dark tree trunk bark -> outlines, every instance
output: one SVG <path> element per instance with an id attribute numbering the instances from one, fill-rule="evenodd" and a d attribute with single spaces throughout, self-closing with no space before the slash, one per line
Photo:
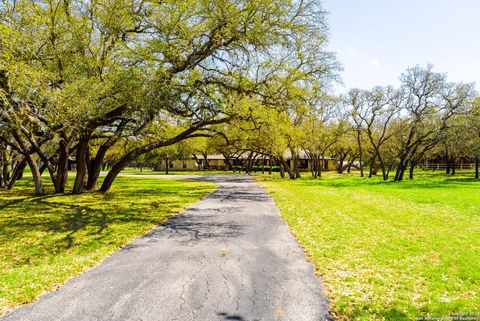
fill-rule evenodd
<path id="1" fill-rule="evenodd" d="M 299 162 L 298 155 L 297 155 L 294 160 L 294 164 L 295 172 L 294 170 L 295 178 L 300 178 L 301 176 L 299 166 Z"/>
<path id="2" fill-rule="evenodd" d="M 288 165 L 286 161 L 282 160 L 280 160 L 281 163 L 283 167 L 288 174 L 290 179 L 295 179 L 295 175 L 291 168 Z"/>
<path id="3" fill-rule="evenodd" d="M 377 158 L 380 164 L 380 168 L 382 172 L 382 177 L 384 181 L 388 179 L 388 177 L 385 163 L 382 157 L 381 158 L 380 150 L 378 149 L 376 149 L 375 152 L 377 156 Z"/>
<path id="4" fill-rule="evenodd" d="M 2 170 L 3 174 L 3 178 L 7 181 L 9 181 L 11 177 L 10 176 L 10 169 L 9 165 L 7 161 L 5 161 L 5 164 L 4 162 Z"/>
<path id="5" fill-rule="evenodd" d="M 381 163 L 382 177 L 384 181 L 388 180 L 388 174 L 387 169 L 384 162 L 382 161 Z"/>
<path id="6" fill-rule="evenodd" d="M 100 189 L 100 191 L 105 192 L 107 192 L 111 187 L 115 179 L 120 172 L 129 164 L 131 160 L 127 158 L 122 159 L 124 160 L 118 162 L 114 165 L 112 167 L 105 178 Z"/>
<path id="7" fill-rule="evenodd" d="M 360 176 L 363 177 L 364 177 L 363 160 L 363 150 L 361 142 L 361 131 L 357 129 L 357 142 L 359 150 L 359 158 Z"/>
<path id="8" fill-rule="evenodd" d="M 408 161 L 406 161 L 401 165 L 403 166 L 399 167 L 398 174 L 398 180 L 396 181 L 402 181 L 404 177 L 404 174 L 406 170 L 408 167 Z"/>
<path id="9" fill-rule="evenodd" d="M 311 161 L 312 165 L 311 163 L 312 169 L 311 168 L 312 173 L 312 177 L 314 178 L 316 178 L 319 176 L 320 168 L 320 161 L 318 156 L 314 155 L 313 154 Z"/>
<path id="10" fill-rule="evenodd" d="M 343 166 L 346 155 L 342 152 L 339 157 L 338 161 L 337 172 L 338 174 L 342 174 L 345 168 L 343 167 L 345 166 Z"/>
<path id="11" fill-rule="evenodd" d="M 87 190 L 92 190 L 97 188 L 98 186 L 98 180 L 102 167 L 105 171 L 106 163 L 102 164 L 105 156 L 110 147 L 111 146 L 106 146 L 102 145 L 97 152 L 94 159 L 90 161 L 89 167 L 88 170 Z"/>
<path id="12" fill-rule="evenodd" d="M 0 146 L 1 153 L 0 164 L 0 187 L 3 188 L 5 187 L 9 179 L 8 174 L 9 176 L 9 173 L 8 168 L 9 170 L 6 154 L 6 150 L 5 146 Z"/>
<path id="13" fill-rule="evenodd" d="M 401 158 L 398 165 L 397 164 L 397 169 L 395 175 L 394 181 L 401 181 L 403 178 L 403 172 L 405 168 L 406 164 L 405 163 L 405 159 L 403 158 Z"/>
<path id="14" fill-rule="evenodd" d="M 27 164 L 27 161 L 24 157 L 21 161 L 17 162 L 14 169 L 10 180 L 7 188 L 9 189 L 7 190 L 12 190 L 14 187 L 16 183 L 22 176 L 22 174 Z"/>
<path id="15" fill-rule="evenodd" d="M 105 156 L 110 148 L 117 142 L 126 126 L 127 121 L 122 121 L 117 128 L 114 135 L 109 138 L 99 147 L 97 152 L 93 160 L 89 160 L 87 185 L 86 190 L 92 190 L 98 188 L 98 178 L 100 175 L 100 171 L 104 170 L 108 167 L 106 162 L 104 162 Z"/>
<path id="16" fill-rule="evenodd" d="M 393 169 L 394 165 L 392 162 L 388 167 L 386 174 L 386 177 L 388 181 L 389 175 L 391 170 Z"/>
<path id="17" fill-rule="evenodd" d="M 193 154 L 192 153 L 193 159 L 194 157 L 196 164 L 197 162 L 197 166 L 199 170 L 203 170 L 203 166 L 202 162 L 198 159 L 197 155 Z"/>
<path id="18" fill-rule="evenodd" d="M 475 160 L 475 178 L 478 179 L 479 177 L 479 166 L 480 161 L 478 157 L 476 157 Z"/>
<path id="19" fill-rule="evenodd" d="M 233 170 L 234 172 L 234 165 L 233 167 L 232 162 L 228 154 L 224 153 L 222 154 L 225 158 L 226 166 L 226 170 Z"/>
<path id="20" fill-rule="evenodd" d="M 55 193 L 64 193 L 68 180 L 68 171 L 69 151 L 69 147 L 70 143 L 68 143 L 61 139 L 59 146 L 59 157 L 57 173 L 55 181 Z"/>
<path id="21" fill-rule="evenodd" d="M 168 157 L 166 158 L 165 159 L 165 174 L 168 175 L 169 173 L 169 161 Z"/>
<path id="22" fill-rule="evenodd" d="M 207 153 L 202 153 L 203 156 L 205 161 L 205 168 L 206 170 L 210 170 L 210 164 L 209 162 Z"/>
<path id="23" fill-rule="evenodd" d="M 375 159 L 373 158 L 370 162 L 369 175 L 368 177 L 370 178 L 374 175 L 375 165 Z"/>
<path id="24" fill-rule="evenodd" d="M 2 150 L 2 156 L 0 160 L 0 188 L 4 188 L 8 179 L 6 178 L 4 178 L 4 170 L 3 172 L 4 165 L 6 161 L 4 156 L 4 152 Z"/>
<path id="25" fill-rule="evenodd" d="M 321 178 L 323 173 L 324 165 L 324 161 L 323 159 L 319 159 L 318 161 L 317 170 L 317 177 L 320 177 Z"/>
<path id="26" fill-rule="evenodd" d="M 279 171 L 281 178 L 285 178 L 285 171 L 283 165 L 280 164 L 280 168 Z"/>
<path id="27" fill-rule="evenodd" d="M 88 155 L 89 136 L 83 136 L 80 140 L 77 145 L 76 158 L 76 173 L 74 185 L 72 191 L 73 194 L 80 194 L 84 192 L 86 185 L 87 181 L 88 167 L 88 160 L 87 153 Z"/>
<path id="28" fill-rule="evenodd" d="M 311 174 L 314 179 L 314 166 L 313 161 L 310 155 L 308 155 L 308 163 L 310 171 Z"/>
<path id="29" fill-rule="evenodd" d="M 32 177 L 35 185 L 35 193 L 37 196 L 41 196 L 45 194 L 44 188 L 41 179 L 40 171 L 36 162 L 31 155 L 25 156 L 32 173 Z"/>
<path id="30" fill-rule="evenodd" d="M 414 172 L 415 164 L 413 162 L 410 164 L 409 173 L 409 179 L 413 179 L 414 177 Z"/>

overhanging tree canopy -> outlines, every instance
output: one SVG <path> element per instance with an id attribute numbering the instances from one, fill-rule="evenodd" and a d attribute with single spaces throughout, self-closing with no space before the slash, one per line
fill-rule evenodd
<path id="1" fill-rule="evenodd" d="M 64 192 L 67 182 L 68 164 L 74 155 L 77 169 L 73 192 L 78 193 L 95 187 L 102 162 L 109 149 L 119 143 L 130 142 L 105 178 L 101 190 L 107 191 L 117 175 L 130 161 L 157 148 L 173 144 L 184 139 L 205 135 L 210 126 L 248 115 L 259 102 L 270 108 L 281 108 L 290 86 L 307 86 L 313 82 L 324 85 L 335 67 L 334 57 L 324 49 L 326 41 L 324 14 L 318 1 L 230 0 L 121 1 L 24 1 L 3 2 L 0 19 L 0 46 L 1 140 L 22 155 L 31 164 L 39 195 L 43 190 L 34 159 L 39 158 L 45 164 L 57 192 Z"/>

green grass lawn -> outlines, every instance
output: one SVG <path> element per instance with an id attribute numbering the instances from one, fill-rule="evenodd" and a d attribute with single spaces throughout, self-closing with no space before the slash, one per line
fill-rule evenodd
<path id="1" fill-rule="evenodd" d="M 340 320 L 413 320 L 417 317 L 431 316 L 436 317 L 458 312 L 480 312 L 480 182 L 465 176 L 448 176 L 436 174 L 419 173 L 414 181 L 407 180 L 399 183 L 383 182 L 378 178 L 371 179 L 327 173 L 326 178 L 318 179 L 304 178 L 294 181 L 261 176 L 257 180 L 270 191 L 293 232 L 304 247 L 310 260 L 315 264 L 318 274 L 322 276 L 327 293 L 332 302 L 332 313 Z"/>
<path id="2" fill-rule="evenodd" d="M 97 263 L 103 258 L 138 236 L 142 235 L 159 223 L 176 214 L 182 209 L 200 199 L 214 189 L 215 184 L 195 181 L 118 177 L 109 194 L 89 193 L 77 196 L 69 195 L 50 195 L 42 197 L 32 196 L 34 190 L 30 179 L 21 180 L 13 191 L 0 190 L 0 315 L 16 305 L 32 301 L 42 293 L 53 289 L 68 278 Z"/>

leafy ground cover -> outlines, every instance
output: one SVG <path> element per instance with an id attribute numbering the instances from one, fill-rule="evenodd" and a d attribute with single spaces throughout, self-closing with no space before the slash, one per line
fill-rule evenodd
<path id="1" fill-rule="evenodd" d="M 332 313 L 340 320 L 412 320 L 423 317 L 448 317 L 450 313 L 472 312 L 479 313 L 480 306 L 480 181 L 472 179 L 472 174 L 452 176 L 420 172 L 414 180 L 397 183 L 365 178 L 328 173 L 321 179 L 303 178 L 295 181 L 285 180 L 267 176 L 259 176 L 258 181 L 271 192 L 285 219 L 315 265 L 318 274 L 322 276 L 328 295 L 332 302 Z"/>
<path id="2" fill-rule="evenodd" d="M 216 187 L 213 183 L 181 180 L 118 177 L 109 194 L 89 193 L 81 195 L 49 195 L 42 197 L 33 197 L 33 185 L 30 179 L 21 180 L 13 191 L 0 190 L 0 316 L 8 309 L 20 304 L 32 301 L 43 292 L 51 290 L 70 277 L 95 264 L 133 239 L 147 232 L 157 224 L 178 213 L 181 209 L 205 196 Z"/>

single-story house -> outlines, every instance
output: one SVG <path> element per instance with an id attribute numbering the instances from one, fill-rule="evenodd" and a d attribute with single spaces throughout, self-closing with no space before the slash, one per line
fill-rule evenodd
<path id="1" fill-rule="evenodd" d="M 195 155 L 188 159 L 180 160 L 173 160 L 168 162 L 169 170 L 180 171 L 189 171 L 202 170 L 208 167 L 212 170 L 228 170 L 228 163 L 224 155 L 220 154 L 207 155 L 207 159 L 206 161 L 203 155 Z M 311 164 L 305 154 L 306 153 L 300 153 L 298 164 L 301 171 L 311 171 Z M 323 170 L 328 171 L 332 171 L 336 170 L 335 158 L 325 157 L 323 161 Z M 235 166 L 242 166 L 242 161 L 247 158 L 242 156 L 232 160 L 232 164 Z M 293 169 L 293 161 L 289 152 L 284 153 L 284 159 L 286 159 L 289 166 Z M 161 171 L 165 169 L 166 162 L 162 160 L 156 169 Z M 257 159 L 255 165 L 260 167 L 262 164 L 262 159 Z M 267 169 L 269 165 L 269 160 L 265 160 L 265 168 Z M 279 166 L 278 161 L 274 161 L 273 166 Z M 207 165 L 207 160 L 209 165 Z"/>

